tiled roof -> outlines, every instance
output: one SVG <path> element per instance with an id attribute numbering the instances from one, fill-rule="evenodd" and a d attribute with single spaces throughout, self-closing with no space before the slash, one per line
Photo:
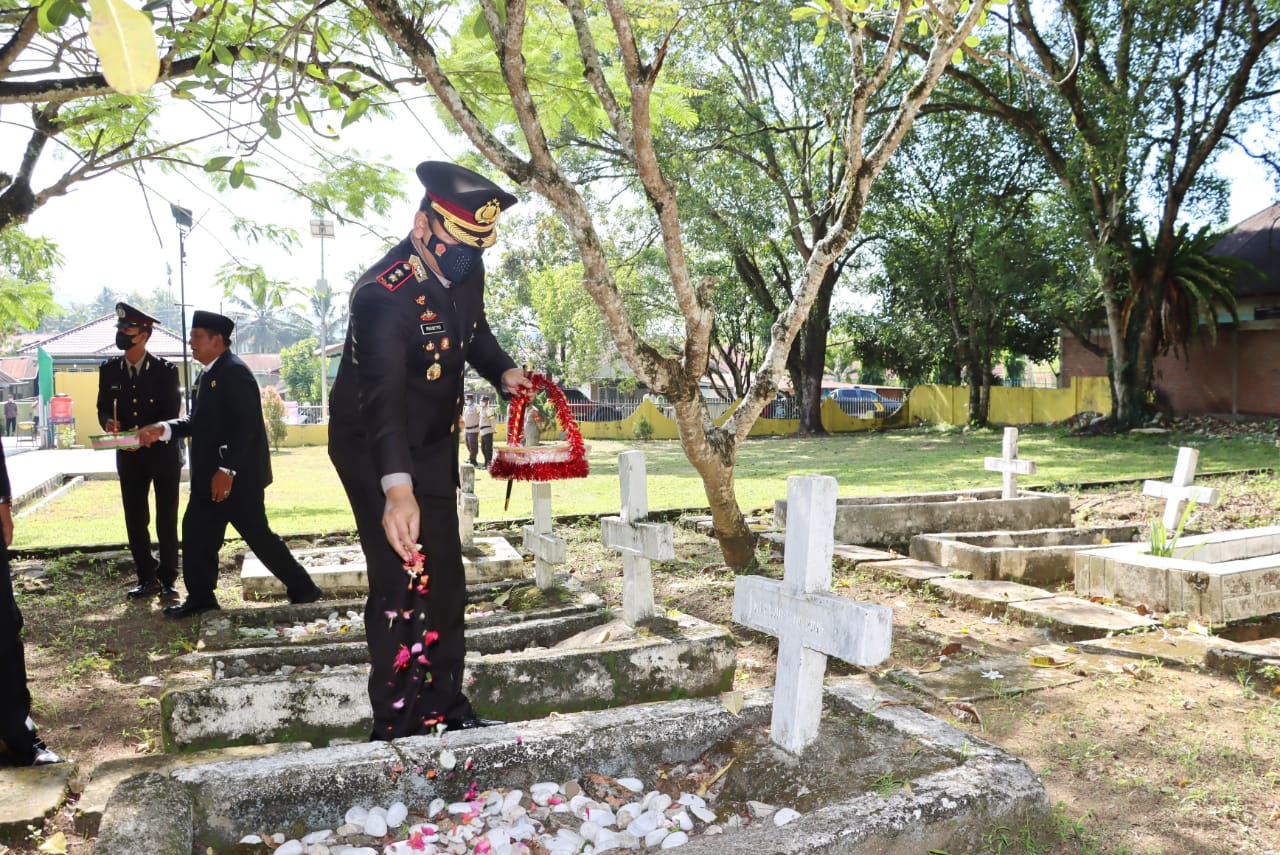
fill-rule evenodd
<path id="1" fill-rule="evenodd" d="M 274 374 L 279 372 L 280 366 L 280 357 L 278 353 L 245 353 L 237 352 L 237 354 L 255 374 Z"/>
<path id="2" fill-rule="evenodd" d="M 116 315 L 110 314 L 66 331 L 51 336 L 39 342 L 26 345 L 18 351 L 18 355 L 34 357 L 41 346 L 56 360 L 81 359 L 98 361 L 121 353 L 115 345 Z M 156 325 L 146 349 L 155 356 L 181 360 L 184 350 L 182 338 L 165 327 Z"/>
<path id="3" fill-rule="evenodd" d="M 38 371 L 37 359 L 29 357 L 6 357 L 0 359 L 0 372 L 12 378 L 14 382 L 23 382 L 36 378 Z"/>
<path id="4" fill-rule="evenodd" d="M 1249 263 L 1258 269 L 1248 271 L 1241 275 L 1235 290 L 1236 296 L 1266 296 L 1280 294 L 1280 201 L 1255 214 L 1238 224 L 1231 233 L 1220 240 L 1211 250 L 1212 254 L 1231 256 Z"/>

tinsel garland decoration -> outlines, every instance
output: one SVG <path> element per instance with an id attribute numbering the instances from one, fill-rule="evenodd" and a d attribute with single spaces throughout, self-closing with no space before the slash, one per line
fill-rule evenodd
<path id="1" fill-rule="evenodd" d="M 491 476 L 500 480 L 550 481 L 586 477 L 589 471 L 585 443 L 563 392 L 558 385 L 545 375 L 529 374 L 535 392 L 540 389 L 546 390 L 555 410 L 557 420 L 566 439 L 564 444 L 527 447 L 522 446 L 524 415 L 530 396 L 514 396 L 510 404 L 507 431 L 507 445 L 497 448 L 494 459 L 489 468 Z"/>

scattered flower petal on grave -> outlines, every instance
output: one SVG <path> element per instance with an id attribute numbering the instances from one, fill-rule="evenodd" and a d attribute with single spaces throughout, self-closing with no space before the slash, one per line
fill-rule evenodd
<path id="1" fill-rule="evenodd" d="M 985 679 L 996 680 L 1004 679 L 1004 675 L 997 670 L 993 669 L 988 671 L 984 672 L 980 675 Z"/>
<path id="2" fill-rule="evenodd" d="M 457 765 L 456 757 L 449 749 L 443 749 L 439 756 L 439 762 L 441 767 L 446 770 L 451 770 Z"/>

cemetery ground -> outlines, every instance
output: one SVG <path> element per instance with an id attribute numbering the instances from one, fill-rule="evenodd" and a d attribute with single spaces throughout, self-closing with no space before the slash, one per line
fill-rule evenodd
<path id="1" fill-rule="evenodd" d="M 999 674 L 986 675 L 991 691 L 969 704 L 911 696 L 919 707 L 1023 758 L 1042 778 L 1056 808 L 1048 827 L 991 827 L 986 852 L 1059 853 L 1280 852 L 1280 682 L 1163 665 L 1145 659 L 1111 660 L 1069 652 L 1047 664 L 1077 681 L 1025 695 L 1003 690 Z M 94 548 L 123 542 L 115 482 L 90 483 L 18 521 L 15 548 L 39 553 L 16 562 L 18 599 L 27 619 L 27 655 L 37 720 L 48 743 L 76 763 L 81 777 L 103 760 L 158 752 L 161 681 L 182 669 L 178 658 L 200 645 L 195 624 L 163 620 L 156 605 L 121 602 L 132 577 L 125 551 Z M 786 494 L 786 475 L 815 472 L 836 476 L 843 496 L 990 486 L 999 478 L 981 470 L 981 458 L 1000 453 L 1000 432 L 918 430 L 816 439 L 766 439 L 749 442 L 738 460 L 741 505 L 764 509 Z M 1023 485 L 1054 485 L 1072 495 L 1074 524 L 1145 523 L 1161 514 L 1162 501 L 1141 496 L 1141 482 L 1079 488 L 1081 483 L 1167 476 L 1179 444 L 1199 446 L 1201 473 L 1269 469 L 1277 460 L 1269 424 L 1230 438 L 1178 434 L 1075 439 L 1056 429 L 1023 429 L 1019 453 L 1040 462 L 1038 475 L 1022 479 Z M 1041 631 L 952 604 L 926 592 L 878 579 L 838 560 L 832 589 L 841 595 L 893 609 L 893 656 L 872 677 L 890 683 L 892 671 L 934 672 L 995 655 L 1023 655 L 1046 640 Z M 777 641 L 731 623 L 733 573 L 723 566 L 715 541 L 686 527 L 676 527 L 676 560 L 653 564 L 656 604 L 731 627 L 739 644 L 735 691 L 772 683 Z M 591 479 L 553 487 L 555 513 L 585 515 L 571 525 L 559 520 L 576 578 L 621 611 L 621 560 L 601 544 L 598 515 L 618 511 L 617 455 L 624 443 L 593 443 Z M 269 515 L 294 548 L 351 542 L 344 499 L 321 449 L 292 449 L 276 457 L 277 484 L 268 490 Z M 1280 521 L 1280 488 L 1272 470 L 1197 479 L 1223 492 L 1219 506 L 1196 508 L 1192 526 L 1202 532 L 1265 525 Z M 675 443 L 642 443 L 648 458 L 650 510 L 702 507 L 701 490 Z M 71 802 L 11 852 L 35 853 L 40 842 L 61 830 L 75 853 L 91 851 L 92 842 L 76 835 Z M 232 541 L 225 550 L 219 597 L 225 607 L 269 605 L 243 600 L 235 571 L 244 547 Z M 482 521 L 501 517 L 502 485 L 478 473 Z M 508 517 L 529 514 L 529 487 L 517 484 Z M 761 574 L 781 579 L 781 559 L 760 548 Z M 520 543 L 519 524 L 497 522 L 488 530 Z M 849 674 L 859 670 L 831 660 L 830 673 Z M 904 785 L 888 776 L 880 784 L 887 793 Z M 1156 616 L 1174 626 L 1188 622 L 1177 614 Z"/>

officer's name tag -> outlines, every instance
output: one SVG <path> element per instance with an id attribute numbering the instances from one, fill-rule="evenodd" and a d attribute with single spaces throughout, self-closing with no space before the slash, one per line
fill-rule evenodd
<path id="1" fill-rule="evenodd" d="M 423 336 L 434 335 L 439 335 L 445 331 L 445 326 L 443 322 L 436 322 L 432 323 L 424 323 L 420 325 L 421 333 Z"/>

